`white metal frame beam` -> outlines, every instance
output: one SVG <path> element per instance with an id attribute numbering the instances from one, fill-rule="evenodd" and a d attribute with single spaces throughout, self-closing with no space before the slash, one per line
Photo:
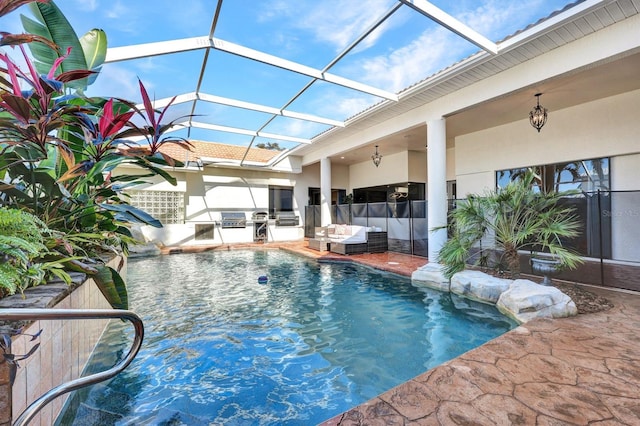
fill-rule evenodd
<path id="1" fill-rule="evenodd" d="M 209 94 L 191 92 L 186 94 L 176 95 L 173 105 L 190 102 L 197 100 L 249 110 L 280 116 L 314 122 L 337 127 L 345 127 L 344 121 L 339 121 L 313 115 L 280 109 L 267 106 Z M 166 107 L 173 98 L 162 98 L 152 102 L 153 108 L 161 108 Z M 137 107 L 142 108 L 144 104 L 138 104 Z"/>
<path id="2" fill-rule="evenodd" d="M 310 67 L 236 44 L 216 38 L 196 37 L 184 39 L 125 46 L 124 47 L 108 48 L 105 63 L 109 63 L 160 55 L 200 49 L 211 48 L 260 62 L 283 69 L 339 85 L 385 99 L 397 101 L 398 97 L 396 94 L 363 84 L 356 81 L 344 78 Z"/>
<path id="3" fill-rule="evenodd" d="M 261 137 L 293 142 L 304 144 L 309 144 L 313 141 L 309 139 L 295 137 L 252 130 L 243 129 L 232 127 L 194 121 L 190 121 L 176 124 L 183 126 L 189 126 L 204 129 L 244 135 L 255 137 Z"/>
<path id="4" fill-rule="evenodd" d="M 429 2 L 425 0 L 398 0 L 408 6 L 446 28 L 469 41 L 484 50 L 494 55 L 498 54 L 498 48 L 497 44 L 493 42 Z"/>

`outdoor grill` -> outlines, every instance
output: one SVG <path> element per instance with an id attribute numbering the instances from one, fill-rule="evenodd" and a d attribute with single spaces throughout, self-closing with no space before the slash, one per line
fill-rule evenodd
<path id="1" fill-rule="evenodd" d="M 268 235 L 268 212 L 261 211 L 263 212 L 254 212 L 252 215 L 252 219 L 254 230 L 254 242 L 266 242 Z"/>
<path id="2" fill-rule="evenodd" d="M 221 228 L 246 228 L 246 215 L 242 212 L 221 212 Z"/>
<path id="3" fill-rule="evenodd" d="M 299 222 L 299 217 L 294 214 L 296 213 L 292 212 L 281 211 L 277 213 L 276 218 L 276 226 L 298 226 Z"/>
<path id="4" fill-rule="evenodd" d="M 260 212 L 254 212 L 252 215 L 252 219 L 255 223 L 255 221 L 264 222 L 268 221 L 268 212 L 262 211 L 258 211 Z"/>

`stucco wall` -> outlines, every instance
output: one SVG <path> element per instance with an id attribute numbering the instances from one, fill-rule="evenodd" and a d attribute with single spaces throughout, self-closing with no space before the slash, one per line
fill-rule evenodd
<path id="1" fill-rule="evenodd" d="M 611 156 L 627 155 L 640 152 L 637 135 L 640 134 L 640 121 L 636 116 L 640 106 L 640 90 L 627 93 L 557 111 L 549 111 L 549 118 L 547 123 L 539 134 L 530 125 L 527 118 L 519 121 L 458 137 L 455 143 L 455 166 L 459 197 L 495 187 L 495 170 L 566 161 Z M 613 189 L 630 185 L 638 187 L 633 181 L 633 177 L 618 176 L 612 181 Z"/>
<path id="2" fill-rule="evenodd" d="M 296 188 L 297 176 L 279 173 L 270 173 L 218 168 L 210 170 L 206 169 L 200 174 L 186 174 L 186 181 L 187 199 L 185 209 L 187 222 L 208 222 L 220 219 L 220 211 L 246 211 L 249 218 L 253 211 L 267 211 L 269 206 L 269 185 L 294 187 L 294 209 L 296 210 L 307 203 L 308 191 L 300 187 Z"/>
<path id="3" fill-rule="evenodd" d="M 640 91 L 634 91 L 558 111 L 550 111 L 548 122 L 539 134 L 524 120 L 462 136 L 456 139 L 455 159 L 459 199 L 470 193 L 481 193 L 486 190 L 495 188 L 495 170 L 559 162 L 602 157 L 611 157 L 610 167 L 611 189 L 615 191 L 640 190 L 640 145 L 637 138 L 640 133 L 640 121 L 636 117 L 640 107 Z M 640 212 L 636 211 L 640 196 L 632 192 L 612 195 L 612 210 L 604 213 L 611 217 L 612 231 L 612 257 L 617 260 L 639 261 L 636 244 L 640 237 Z"/>
<path id="4" fill-rule="evenodd" d="M 317 188 L 321 188 L 320 175 L 320 163 L 315 163 L 304 167 L 301 174 L 296 176 L 297 180 L 296 184 L 303 188 L 307 189 L 311 187 Z M 332 189 L 342 189 L 350 193 L 349 178 L 349 168 L 350 167 L 333 163 L 331 165 L 331 185 Z"/>
<path id="5" fill-rule="evenodd" d="M 360 188 L 408 181 L 409 177 L 408 171 L 409 167 L 408 151 L 390 155 L 386 155 L 382 152 L 383 157 L 379 167 L 376 168 L 372 161 L 370 160 L 355 164 L 350 167 L 349 177 L 351 184 L 351 188 Z"/>
<path id="6" fill-rule="evenodd" d="M 426 182 L 427 176 L 427 164 L 426 149 L 423 151 L 408 151 L 408 181 L 413 182 Z"/>

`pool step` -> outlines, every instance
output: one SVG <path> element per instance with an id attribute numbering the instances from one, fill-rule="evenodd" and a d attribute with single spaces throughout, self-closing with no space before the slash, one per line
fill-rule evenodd
<path id="1" fill-rule="evenodd" d="M 122 415 L 104 410 L 94 408 L 82 403 L 79 406 L 74 420 L 71 426 L 83 426 L 106 425 L 111 425 L 115 424 L 123 419 Z"/>
<path id="2" fill-rule="evenodd" d="M 143 425 L 176 426 L 184 425 L 195 426 L 209 426 L 210 422 L 180 411 L 161 408 L 152 418 L 142 419 L 131 419 L 130 417 L 100 409 L 95 408 L 83 403 L 81 403 L 77 411 L 76 417 L 70 426 L 84 426 L 107 425 L 121 424 L 128 425 Z"/>
<path id="3" fill-rule="evenodd" d="M 187 413 L 180 411 L 170 409 L 162 408 L 156 414 L 148 423 L 143 422 L 140 424 L 145 424 L 163 426 L 180 426 L 184 425 L 193 426 L 210 426 L 210 422 Z"/>

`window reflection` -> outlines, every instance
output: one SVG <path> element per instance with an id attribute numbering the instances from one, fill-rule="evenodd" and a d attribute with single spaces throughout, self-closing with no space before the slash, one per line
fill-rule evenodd
<path id="1" fill-rule="evenodd" d="M 599 190 L 609 191 L 610 187 L 609 158 L 598 158 L 596 159 L 590 159 L 521 168 L 502 170 L 496 172 L 496 185 L 499 189 L 505 187 L 509 182 L 520 178 L 528 170 L 533 169 L 536 174 L 539 178 L 537 190 L 544 188 L 545 191 L 555 191 L 559 192 L 571 190 L 575 190 L 583 192 L 595 192 Z"/>
<path id="2" fill-rule="evenodd" d="M 293 187 L 277 186 L 269 186 L 269 215 L 270 219 L 276 219 L 278 212 L 293 212 L 293 199 L 294 201 Z"/>

